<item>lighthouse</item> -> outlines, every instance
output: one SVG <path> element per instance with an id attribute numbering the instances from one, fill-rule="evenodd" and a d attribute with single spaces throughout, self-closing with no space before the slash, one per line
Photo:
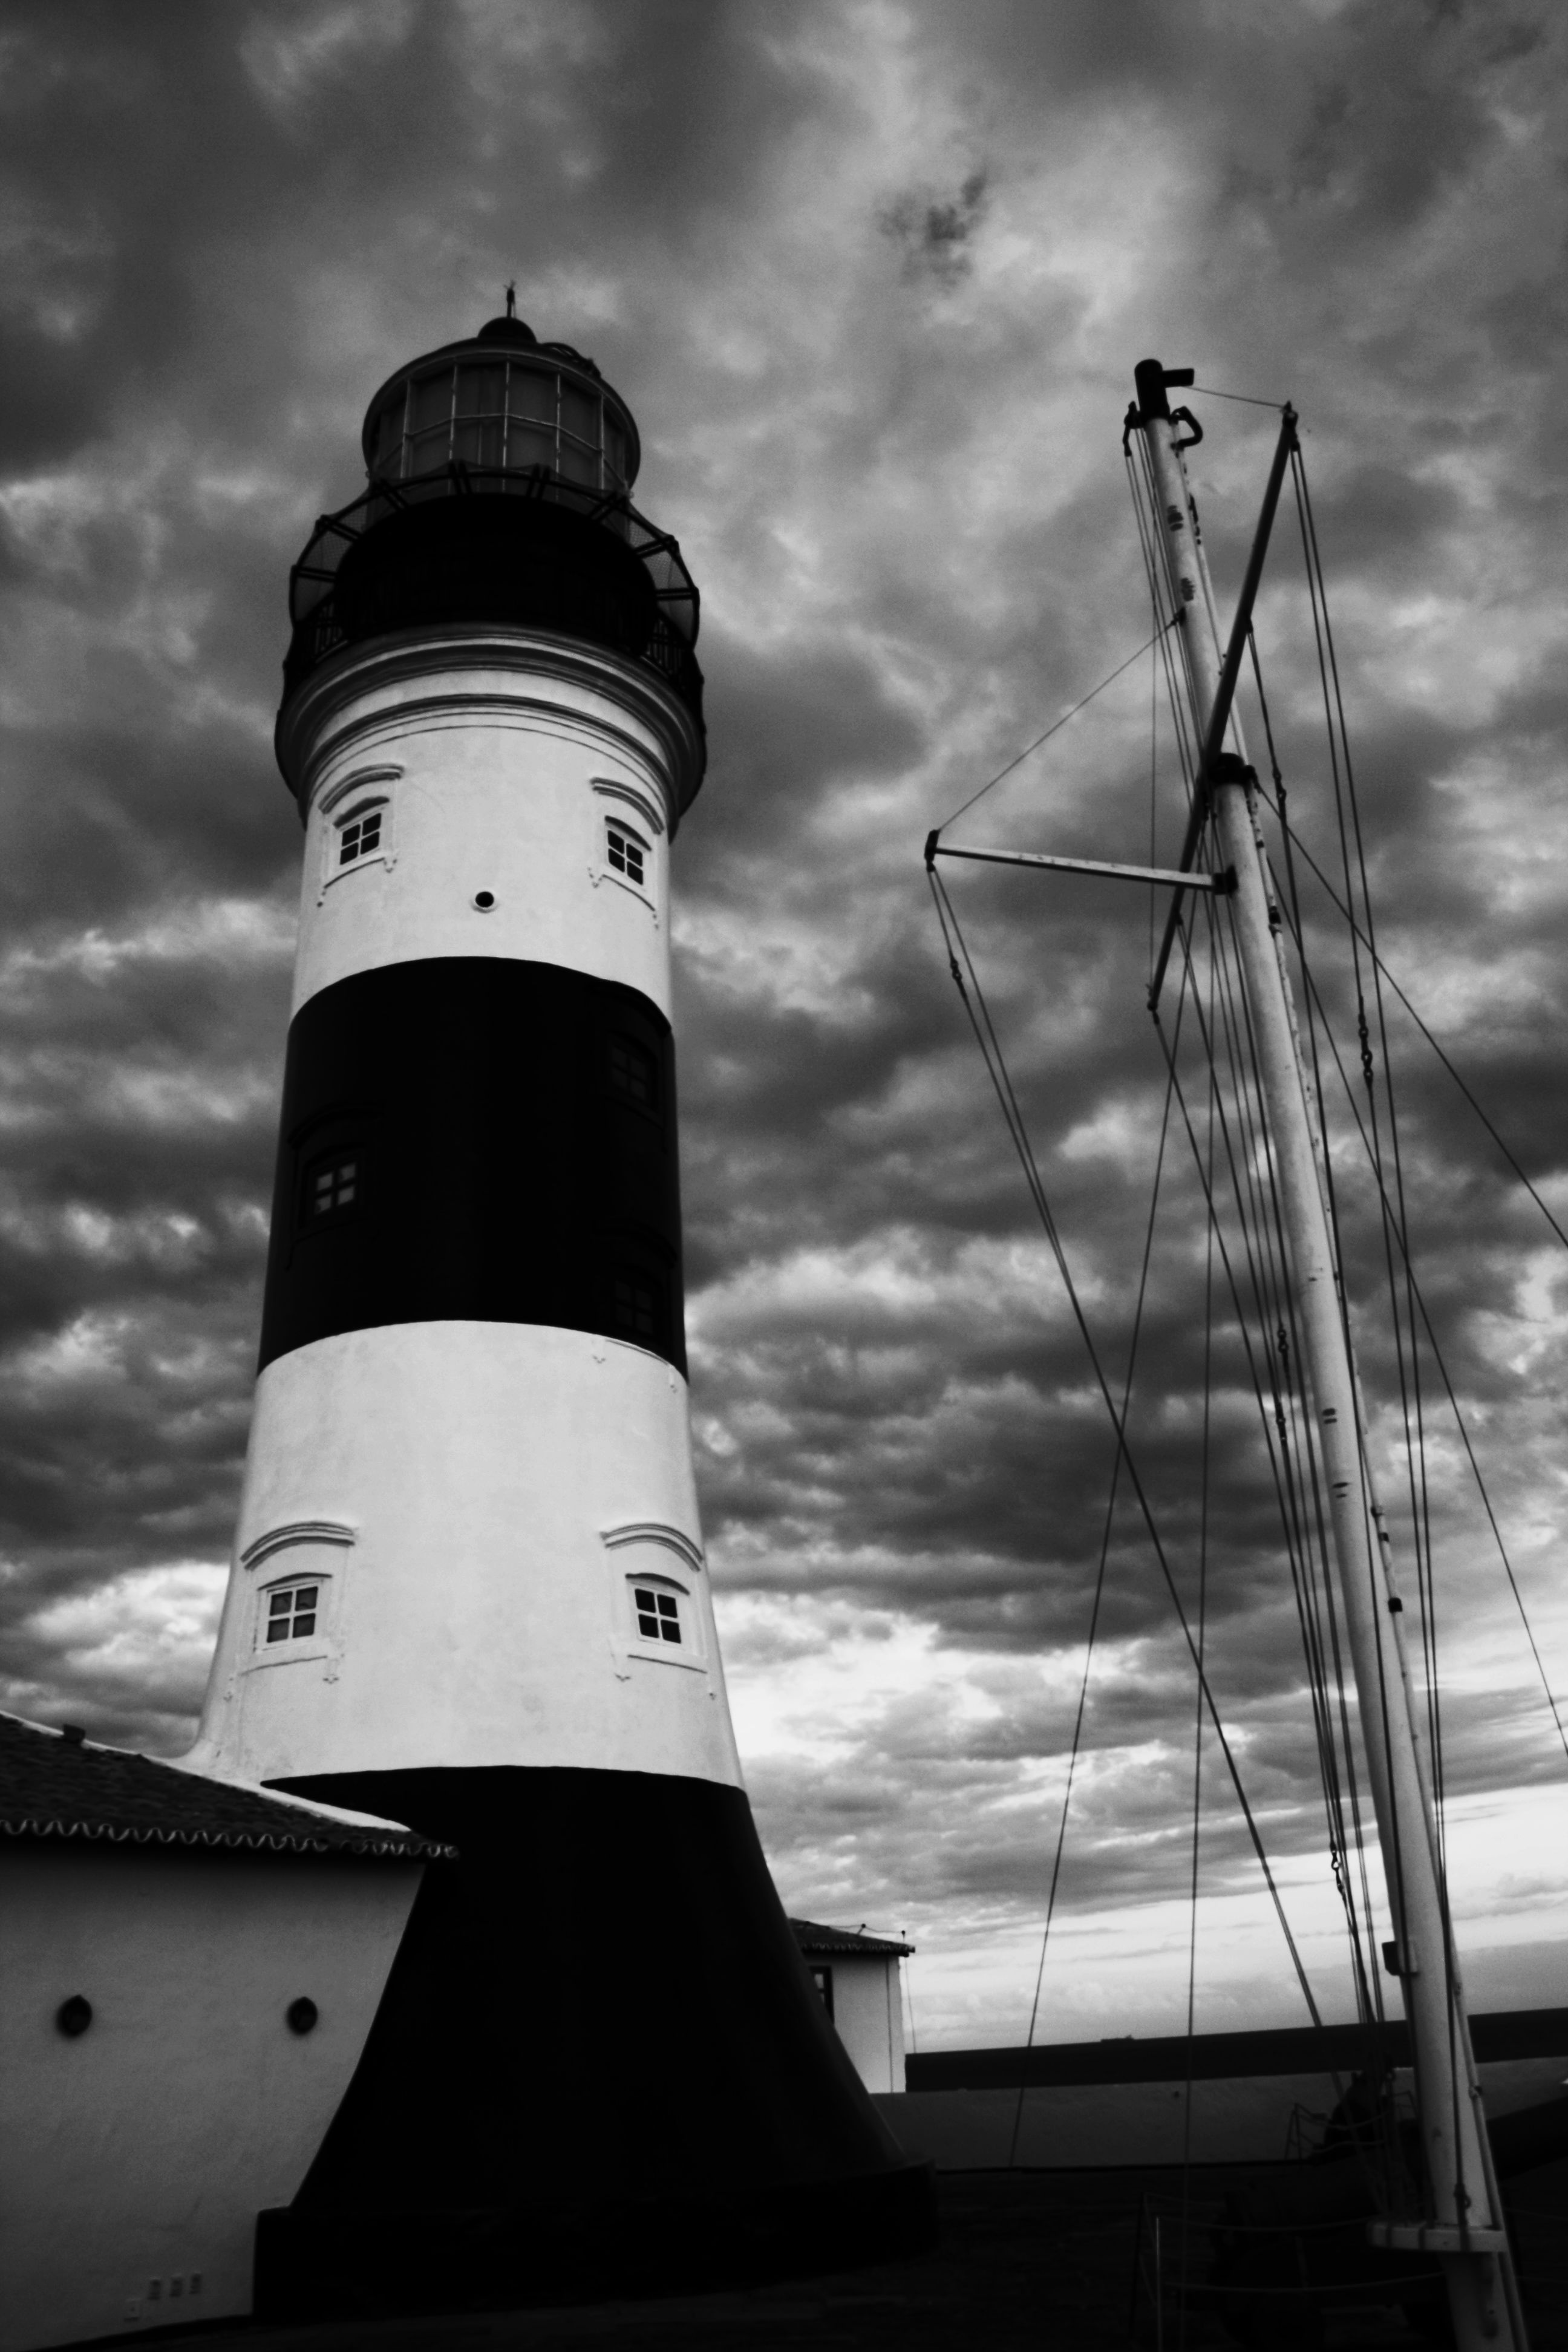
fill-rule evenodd
<path id="1" fill-rule="evenodd" d="M 194 1764 L 408 1826 L 458 1853 L 422 1887 L 355 2073 L 294 2204 L 262 2219 L 258 2307 L 278 2311 L 437 2307 L 748 2275 L 917 2244 L 929 2230 L 929 2177 L 894 2145 L 838 2046 L 771 1885 L 742 1784 L 718 1645 L 689 1444 L 670 974 L 671 850 L 705 770 L 696 589 L 676 543 L 631 505 L 640 447 L 632 414 L 589 358 L 533 332 L 510 314 L 397 370 L 371 400 L 363 438 L 369 488 L 317 526 L 295 570 L 277 756 L 304 828 L 303 880 L 255 1406 L 231 1576 Z"/>

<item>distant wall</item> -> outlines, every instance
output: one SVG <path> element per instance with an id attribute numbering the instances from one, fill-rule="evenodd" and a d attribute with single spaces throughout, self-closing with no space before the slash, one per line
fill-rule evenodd
<path id="1" fill-rule="evenodd" d="M 905 2051 L 899 1960 L 876 1957 L 812 1954 L 811 1962 L 815 1968 L 831 1968 L 834 2022 L 846 2050 L 868 2090 L 876 2094 L 899 2093 L 905 2089 Z"/>
<path id="2" fill-rule="evenodd" d="M 1072 2170 L 1145 2165 L 1272 2163 L 1317 2145 L 1340 2092 L 1330 2074 L 1260 2074 L 1219 2078 L 1194 2072 L 1191 2088 L 1169 2080 L 1062 2082 L 1033 2086 L 910 2090 L 904 2097 L 878 2098 L 879 2111 L 909 2157 L 931 2159 L 941 2172 L 1021 2168 Z M 1559 2105 L 1568 2124 L 1568 2100 L 1562 2092 L 1568 2057 L 1542 2057 L 1480 2063 L 1486 2111 L 1491 2124 L 1528 2107 L 1539 2114 Z M 1408 2105 L 1410 2077 L 1399 2076 L 1400 2097 Z"/>
<path id="3" fill-rule="evenodd" d="M 908 2087 L 912 2093 L 1056 2085 L 1172 2083 L 1362 2070 L 1378 2064 L 1410 2065 L 1409 2029 L 1402 2016 L 1394 2015 L 1378 2029 L 1350 2021 L 1321 2026 L 1200 2033 L 1194 2036 L 1115 2037 L 1091 2041 L 921 2052 L 910 2061 Z M 1568 2007 L 1473 2013 L 1469 2021 L 1475 2057 L 1483 2063 L 1547 2057 L 1568 2050 Z"/>
<path id="4" fill-rule="evenodd" d="M 355 2067 L 423 1872 L 419 1864 L 77 1843 L 6 1843 L 0 1849 L 0 2068 L 5 2123 L 0 2140 L 0 2352 L 22 2352 L 94 2336 L 247 2313 L 257 2211 L 291 2200 Z M 91 2025 L 71 2039 L 54 2021 L 61 2003 L 76 1994 L 91 2003 Z M 316 2003 L 320 2021 L 304 2035 L 290 2031 L 285 2012 L 301 1996 Z"/>

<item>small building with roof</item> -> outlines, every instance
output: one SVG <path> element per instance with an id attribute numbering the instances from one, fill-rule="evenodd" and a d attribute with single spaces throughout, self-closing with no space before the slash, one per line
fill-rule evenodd
<path id="1" fill-rule="evenodd" d="M 17 2352 L 182 2322 L 236 2317 L 250 2311 L 257 2213 L 294 2197 L 355 2068 L 426 1868 L 450 1850 L 386 1822 L 197 1773 L 60 1730 L 0 1715 L 0 2078 L 5 2084 L 5 2130 L 0 2141 L 0 2352 Z"/>
<path id="2" fill-rule="evenodd" d="M 836 2031 L 867 2090 L 875 2094 L 901 2093 L 905 2088 L 905 2043 L 900 1963 L 916 1948 L 910 1943 L 793 1918 L 789 1924 Z"/>

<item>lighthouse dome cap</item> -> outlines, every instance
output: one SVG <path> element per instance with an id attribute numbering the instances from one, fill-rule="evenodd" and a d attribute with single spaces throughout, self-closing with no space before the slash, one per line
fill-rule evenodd
<path id="1" fill-rule="evenodd" d="M 488 470 L 544 467 L 577 483 L 625 497 L 635 481 L 640 459 L 639 436 L 630 411 L 591 358 L 566 341 L 542 341 L 525 320 L 509 312 L 486 320 L 471 337 L 438 347 L 402 364 L 378 389 L 367 409 L 362 440 L 367 472 L 373 481 L 409 479 L 458 461 Z"/>
<path id="2" fill-rule="evenodd" d="M 484 342 L 510 344 L 530 348 L 537 346 L 539 339 L 525 321 L 514 314 L 502 314 L 487 320 L 479 331 L 478 340 Z"/>

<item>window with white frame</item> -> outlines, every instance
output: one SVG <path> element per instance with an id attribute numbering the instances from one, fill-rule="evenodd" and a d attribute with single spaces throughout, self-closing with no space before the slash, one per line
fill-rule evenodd
<path id="1" fill-rule="evenodd" d="M 651 864 L 651 850 L 642 837 L 622 820 L 612 818 L 606 821 L 606 861 L 611 870 L 640 891 L 648 887 L 648 869 Z"/>
<path id="2" fill-rule="evenodd" d="M 683 1529 L 661 1523 L 640 1520 L 601 1530 L 616 1579 L 611 1601 L 617 1650 L 626 1661 L 628 1675 L 632 1659 L 653 1662 L 702 1675 L 708 1674 L 706 1617 L 700 1599 L 701 1549 Z"/>
<path id="3" fill-rule="evenodd" d="M 265 1591 L 258 1628 L 258 1645 L 275 1652 L 284 1644 L 315 1641 L 324 1614 L 325 1585 L 323 1579 L 271 1587 Z"/>
<path id="4" fill-rule="evenodd" d="M 333 1577 L 342 1573 L 355 1541 L 354 1529 L 336 1521 L 305 1520 L 275 1525 L 257 1536 L 240 1553 L 240 1568 L 258 1580 L 251 1601 L 251 1631 L 248 1650 L 238 1663 L 242 1671 L 288 1664 L 292 1660 L 322 1662 L 326 1681 L 336 1681 L 338 1670 Z M 258 1572 L 265 1567 L 271 1571 L 264 1578 Z"/>
<path id="5" fill-rule="evenodd" d="M 663 1578 L 637 1575 L 628 1579 L 628 1591 L 636 1638 L 641 1643 L 681 1648 L 689 1646 L 683 1612 L 687 1597 L 681 1588 Z"/>
<path id="6" fill-rule="evenodd" d="M 352 864 L 363 857 L 367 857 L 379 849 L 384 819 L 384 809 L 379 805 L 344 821 L 339 828 L 338 857 L 340 866 Z"/>
<path id="7" fill-rule="evenodd" d="M 383 794 L 373 800 L 361 800 L 332 817 L 329 851 L 329 879 L 362 868 L 373 863 L 387 863 L 389 856 L 392 811 L 388 798 Z"/>

